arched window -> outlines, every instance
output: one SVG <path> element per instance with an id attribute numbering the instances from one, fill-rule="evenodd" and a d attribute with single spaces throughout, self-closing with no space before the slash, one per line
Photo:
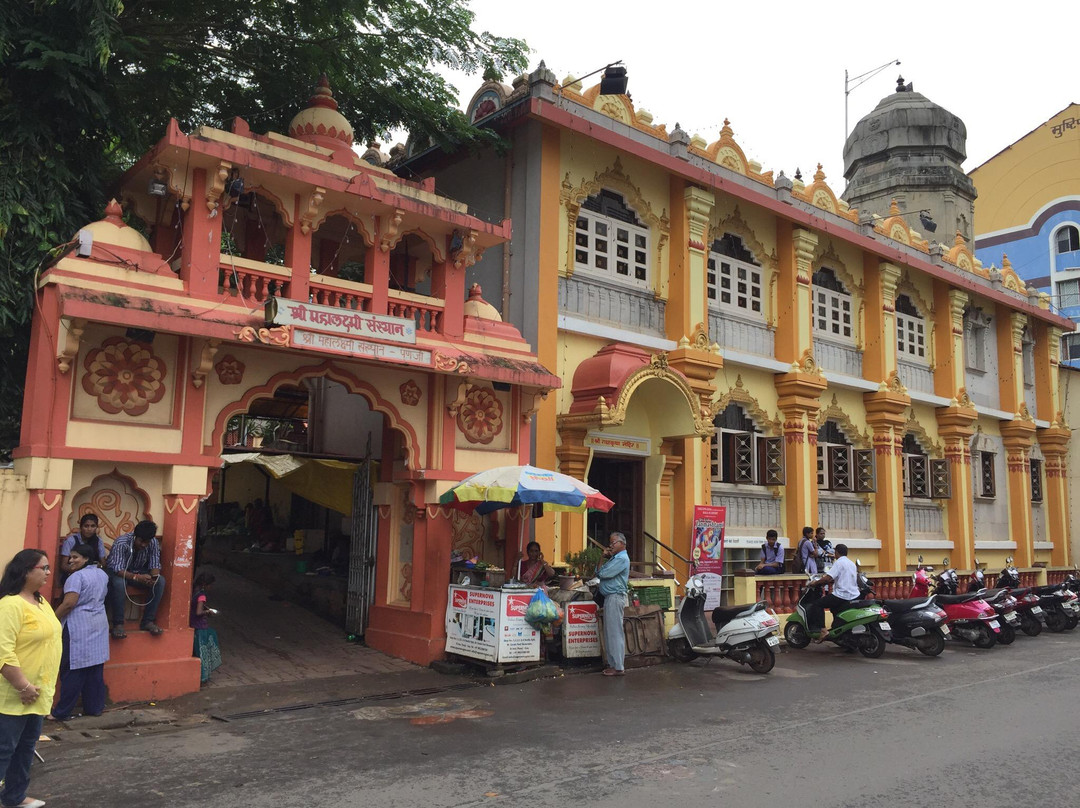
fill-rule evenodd
<path id="1" fill-rule="evenodd" d="M 707 261 L 707 293 L 710 306 L 760 317 L 764 315 L 763 302 L 763 275 L 761 267 L 739 237 L 726 232 L 723 237 L 713 242 Z"/>
<path id="2" fill-rule="evenodd" d="M 926 322 L 924 317 L 907 295 L 901 294 L 896 297 L 895 310 L 898 355 L 903 358 L 911 358 L 921 361 L 926 361 Z"/>
<path id="3" fill-rule="evenodd" d="M 1080 230 L 1075 226 L 1071 225 L 1067 225 L 1060 228 L 1056 233 L 1055 240 L 1056 253 L 1059 254 L 1076 251 L 1080 250 Z"/>
<path id="4" fill-rule="evenodd" d="M 814 300 L 813 330 L 816 334 L 845 341 L 853 341 L 853 303 L 852 296 L 837 277 L 834 271 L 828 268 L 820 268 L 812 276 Z"/>
<path id="5" fill-rule="evenodd" d="M 951 479 L 948 461 L 943 459 L 931 459 L 919 443 L 915 435 L 909 432 L 903 438 L 902 451 L 903 493 L 906 498 L 951 498 Z"/>
<path id="6" fill-rule="evenodd" d="M 843 491 L 852 491 L 860 493 L 873 492 L 876 488 L 873 450 L 856 449 L 850 443 L 836 422 L 829 420 L 820 426 L 818 431 L 817 454 L 817 485 L 820 490 Z"/>
<path id="7" fill-rule="evenodd" d="M 575 227 L 575 271 L 581 270 L 646 288 L 650 287 L 649 254 L 649 231 L 619 193 L 604 189 L 581 204 Z"/>
<path id="8" fill-rule="evenodd" d="M 715 419 L 716 434 L 711 449 L 711 475 L 714 482 L 764 486 L 784 484 L 783 442 L 781 438 L 764 436 L 738 403 L 731 402 Z"/>

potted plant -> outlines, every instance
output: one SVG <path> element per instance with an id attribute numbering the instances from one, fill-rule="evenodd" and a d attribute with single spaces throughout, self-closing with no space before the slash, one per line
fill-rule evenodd
<path id="1" fill-rule="evenodd" d="M 256 448 L 260 447 L 264 444 L 270 444 L 274 442 L 280 424 L 278 422 L 260 418 L 254 418 L 247 421 L 247 434 L 251 441 L 251 445 Z"/>
<path id="2" fill-rule="evenodd" d="M 601 548 L 594 545 L 588 545 L 582 551 L 566 554 L 565 561 L 570 567 L 572 575 L 583 580 L 587 580 L 593 577 L 603 558 L 603 552 Z"/>

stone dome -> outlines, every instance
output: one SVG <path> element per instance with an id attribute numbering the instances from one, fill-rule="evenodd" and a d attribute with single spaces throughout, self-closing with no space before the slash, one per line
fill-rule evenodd
<path id="1" fill-rule="evenodd" d="M 116 199 L 111 199 L 105 210 L 105 218 L 90 224 L 81 229 L 92 234 L 94 245 L 108 245 L 143 252 L 153 252 L 150 244 L 140 232 L 124 223 L 122 219 L 122 209 Z"/>
<path id="2" fill-rule="evenodd" d="M 944 234 L 959 231 L 968 239 L 972 235 L 976 188 L 961 166 L 966 156 L 966 127 L 960 118 L 916 92 L 900 77 L 896 92 L 881 100 L 875 108 L 855 125 L 844 146 L 844 175 L 848 183 L 841 197 L 862 216 L 887 216 L 895 200 L 901 212 L 925 211 Z"/>
<path id="3" fill-rule="evenodd" d="M 334 150 L 352 147 L 354 135 L 352 126 L 338 110 L 338 105 L 332 94 L 327 77 L 324 73 L 319 79 L 315 92 L 308 101 L 307 106 L 292 119 L 287 130 L 290 137 Z"/>
<path id="4" fill-rule="evenodd" d="M 470 289 L 469 296 L 464 305 L 464 314 L 470 316 L 485 320 L 501 322 L 502 320 L 501 315 L 495 307 L 482 298 L 482 290 L 479 284 L 474 283 Z"/>

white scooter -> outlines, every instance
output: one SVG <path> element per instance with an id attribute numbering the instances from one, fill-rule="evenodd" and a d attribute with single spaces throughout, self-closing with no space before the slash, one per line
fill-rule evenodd
<path id="1" fill-rule="evenodd" d="M 686 584 L 686 595 L 679 607 L 676 624 L 668 633 L 668 648 L 671 656 L 679 662 L 688 662 L 700 656 L 721 656 L 747 665 L 757 673 L 768 673 L 775 665 L 775 647 L 780 643 L 776 633 L 779 627 L 779 620 L 766 606 L 765 602 L 717 608 L 712 611 L 712 627 L 706 618 L 704 605 L 706 598 L 704 577 L 694 574 Z"/>

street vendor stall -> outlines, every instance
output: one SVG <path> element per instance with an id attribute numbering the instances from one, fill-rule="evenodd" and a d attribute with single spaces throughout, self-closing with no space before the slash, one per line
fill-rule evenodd
<path id="1" fill-rule="evenodd" d="M 565 610 L 555 606 L 542 621 L 526 622 L 526 611 L 539 590 L 517 582 L 520 569 L 507 570 L 514 577 L 508 582 L 490 580 L 485 576 L 464 575 L 455 567 L 455 575 L 449 587 L 446 621 L 446 652 L 494 663 L 540 661 L 542 628 L 564 619 Z M 505 508 L 532 509 L 536 504 L 552 510 L 584 513 L 588 509 L 609 510 L 614 503 L 595 489 L 569 476 L 527 465 L 495 468 L 471 476 L 444 494 L 440 502 L 460 510 L 482 514 Z M 524 519 L 519 519 L 518 554 L 524 550 Z M 557 588 L 550 593 L 563 601 Z M 595 626 L 595 604 L 591 604 L 593 620 Z M 588 591 L 579 595 L 589 599 Z"/>

